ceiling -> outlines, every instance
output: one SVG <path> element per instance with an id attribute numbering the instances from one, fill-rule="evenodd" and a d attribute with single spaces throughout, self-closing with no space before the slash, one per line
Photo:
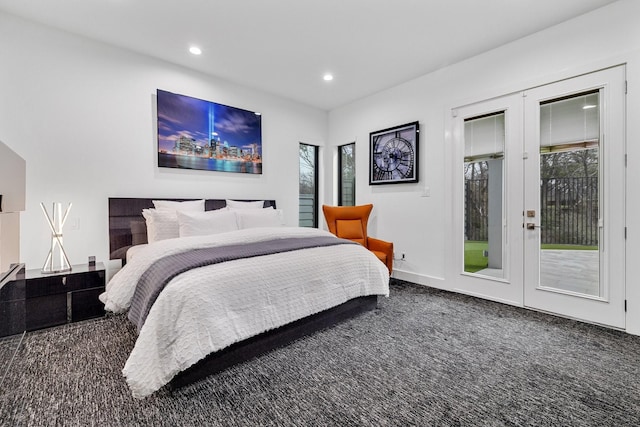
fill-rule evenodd
<path id="1" fill-rule="evenodd" d="M 616 1 L 613 0 L 268 0 L 0 0 L 0 10 L 34 21 L 174 63 L 243 85 L 324 109 L 329 110 L 494 48 Z M 203 53 L 196 57 L 187 51 L 190 45 L 199 45 Z M 334 81 L 323 81 L 323 75 L 328 72 L 334 75 Z"/>

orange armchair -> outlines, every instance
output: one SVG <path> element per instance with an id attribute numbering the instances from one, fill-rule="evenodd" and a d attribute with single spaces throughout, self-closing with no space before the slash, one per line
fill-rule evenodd
<path id="1" fill-rule="evenodd" d="M 369 216 L 373 208 L 372 204 L 358 206 L 331 206 L 323 205 L 322 208 L 330 232 L 338 237 L 358 242 L 375 254 L 387 267 L 391 275 L 393 260 L 393 243 L 373 238 L 367 236 L 367 227 Z"/>

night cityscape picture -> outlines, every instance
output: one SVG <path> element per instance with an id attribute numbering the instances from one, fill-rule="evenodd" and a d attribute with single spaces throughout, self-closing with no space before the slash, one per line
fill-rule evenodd
<path id="1" fill-rule="evenodd" d="M 262 174 L 261 115 L 258 113 L 169 92 L 157 89 L 158 166 L 162 167 L 258 174 Z"/>

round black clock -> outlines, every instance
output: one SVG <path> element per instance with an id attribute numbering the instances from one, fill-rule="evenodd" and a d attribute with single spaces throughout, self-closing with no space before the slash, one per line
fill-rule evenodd
<path id="1" fill-rule="evenodd" d="M 415 155 L 411 142 L 401 136 L 399 131 L 393 134 L 380 135 L 374 139 L 373 150 L 373 163 L 372 178 L 376 181 L 400 180 L 413 178 Z"/>

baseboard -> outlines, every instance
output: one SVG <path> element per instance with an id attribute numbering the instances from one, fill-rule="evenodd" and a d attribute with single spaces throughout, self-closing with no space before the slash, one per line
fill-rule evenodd
<path id="1" fill-rule="evenodd" d="M 391 277 L 401 280 L 405 280 L 413 283 L 451 292 L 467 295 L 483 299 L 514 306 L 523 307 L 520 303 L 505 299 L 497 298 L 479 293 L 472 292 L 467 290 L 458 288 L 454 286 L 447 286 L 447 282 L 442 278 L 431 276 L 423 275 L 412 272 L 394 269 Z"/>
<path id="2" fill-rule="evenodd" d="M 523 304 L 520 302 L 496 297 L 476 292 L 474 292 L 464 289 L 456 288 L 452 288 L 454 289 L 449 289 L 453 292 L 470 296 L 486 300 L 500 303 L 517 307 L 524 308 Z"/>
<path id="3" fill-rule="evenodd" d="M 401 280 L 405 280 L 414 283 L 426 286 L 428 286 L 440 289 L 446 289 L 443 285 L 444 279 L 439 277 L 424 275 L 412 272 L 401 270 L 394 267 L 391 277 Z"/>

